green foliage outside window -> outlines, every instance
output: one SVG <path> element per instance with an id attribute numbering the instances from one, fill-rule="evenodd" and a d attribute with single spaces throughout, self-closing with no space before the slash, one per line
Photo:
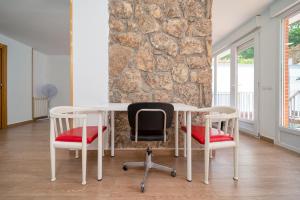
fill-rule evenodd
<path id="1" fill-rule="evenodd" d="M 290 48 L 292 46 L 298 46 L 296 45 L 300 44 L 300 21 L 296 21 L 298 22 L 295 22 L 289 25 L 289 44 Z"/>
<path id="2" fill-rule="evenodd" d="M 254 64 L 254 47 L 250 47 L 252 48 L 249 48 L 243 51 L 238 54 L 238 63 L 243 64 Z"/>
<path id="3" fill-rule="evenodd" d="M 252 47 L 250 48 L 249 48 L 243 51 L 238 54 L 238 63 L 241 64 L 254 64 L 254 48 Z M 230 54 L 228 54 L 220 58 L 220 61 L 227 63 L 230 62 Z"/>

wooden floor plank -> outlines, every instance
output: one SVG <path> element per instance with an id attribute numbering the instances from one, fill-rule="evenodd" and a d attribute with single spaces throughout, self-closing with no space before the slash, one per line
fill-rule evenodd
<path id="1" fill-rule="evenodd" d="M 44 120 L 33 123 L 0 131 L 0 199 L 10 200 L 27 199 L 41 199 L 45 200 L 52 199 L 70 199 L 74 200 L 81 199 L 112 199 L 116 200 L 127 199 L 152 199 L 177 200 L 188 199 L 233 200 L 237 199 L 246 200 L 275 200 L 279 199 L 292 200 L 300 199 L 300 155 L 271 144 L 245 135 L 241 135 L 240 168 L 240 179 L 237 183 L 232 180 L 233 168 L 232 164 L 233 158 L 232 150 L 217 150 L 215 158 L 211 160 L 210 173 L 210 185 L 203 185 L 202 180 L 204 175 L 203 152 L 198 150 L 193 152 L 193 182 L 189 183 L 185 180 L 186 164 L 185 158 L 181 157 L 175 159 L 171 150 L 154 150 L 154 161 L 164 164 L 176 166 L 178 176 L 174 178 L 168 174 L 152 170 L 145 186 L 147 191 L 143 194 L 139 192 L 139 187 L 144 171 L 140 169 L 131 169 L 126 172 L 122 171 L 122 163 L 126 161 L 142 161 L 144 157 L 144 151 L 116 151 L 116 156 L 112 159 L 108 153 L 104 160 L 104 179 L 100 182 L 96 181 L 97 163 L 95 150 L 88 152 L 88 159 L 87 186 L 81 186 L 81 159 L 74 159 L 74 153 L 64 150 L 57 150 L 57 178 L 56 182 L 50 182 L 49 139 L 49 122 Z"/>

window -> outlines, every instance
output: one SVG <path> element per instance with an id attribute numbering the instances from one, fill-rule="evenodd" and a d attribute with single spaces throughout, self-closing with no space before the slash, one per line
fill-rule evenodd
<path id="1" fill-rule="evenodd" d="M 216 78 L 216 86 L 214 93 L 214 97 L 215 105 L 225 105 L 229 106 L 230 104 L 230 78 L 231 58 L 231 53 L 230 49 L 223 52 L 216 57 L 216 73 L 214 78 Z"/>
<path id="2" fill-rule="evenodd" d="M 289 16 L 283 20 L 283 55 L 282 76 L 281 81 L 282 79 L 281 106 L 282 110 L 281 115 L 281 125 L 284 127 L 293 129 L 300 130 L 300 12 L 295 15 Z"/>
<path id="3" fill-rule="evenodd" d="M 259 46 L 259 33 L 255 32 L 248 35 L 235 42 L 223 49 L 213 56 L 212 64 L 213 80 L 212 86 L 213 96 L 213 106 L 232 106 L 237 108 L 239 112 L 240 127 L 257 136 L 259 132 L 258 127 L 259 118 L 258 111 L 259 106 L 258 105 L 259 94 L 258 85 L 258 72 L 259 66 L 257 60 L 259 59 L 259 55 L 257 54 Z"/>
<path id="4" fill-rule="evenodd" d="M 254 119 L 254 50 L 253 41 L 251 41 L 247 43 L 242 45 L 238 48 L 237 65 L 238 76 L 237 99 L 237 106 L 239 110 L 240 118 L 241 119 L 253 121 Z"/>

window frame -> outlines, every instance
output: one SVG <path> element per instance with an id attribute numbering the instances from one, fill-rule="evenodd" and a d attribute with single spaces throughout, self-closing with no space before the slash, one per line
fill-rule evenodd
<path id="1" fill-rule="evenodd" d="M 257 104 L 256 106 L 255 104 L 259 102 L 255 101 L 255 94 L 257 78 L 256 72 L 255 68 L 257 64 L 256 51 L 257 49 L 255 43 L 255 36 L 253 36 L 246 39 L 249 39 L 244 41 L 246 42 L 241 42 L 236 45 L 236 84 L 236 92 L 238 95 L 238 57 L 239 53 L 244 51 L 250 48 L 253 48 L 254 50 L 254 58 L 253 56 L 254 64 L 254 69 L 253 67 L 254 72 L 254 76 L 253 85 L 254 89 L 253 93 L 254 97 L 253 107 L 253 118 L 252 120 L 241 118 L 239 116 L 239 120 L 246 123 L 253 124 L 255 123 L 255 120 L 257 120 L 258 116 L 256 116 L 258 109 L 256 109 Z M 236 99 L 236 105 L 238 108 L 238 99 Z M 240 47 L 242 48 L 239 48 Z"/>
<path id="2" fill-rule="evenodd" d="M 279 112 L 277 126 L 279 127 L 279 131 L 285 131 L 292 134 L 300 136 L 300 130 L 295 129 L 290 127 L 285 127 L 283 123 L 284 119 L 284 78 L 283 78 L 285 74 L 284 73 L 285 61 L 284 63 L 285 57 L 284 58 L 285 54 L 284 55 L 285 47 L 285 39 L 284 41 L 285 35 L 285 25 L 284 27 L 285 20 L 299 14 L 300 16 L 300 6 L 297 6 L 287 11 L 279 17 L 280 27 L 280 43 L 279 48 L 280 52 L 279 61 L 279 83 L 278 87 L 279 91 L 279 99 L 278 97 L 279 103 Z M 277 140 L 280 141 L 280 134 L 277 135 Z"/>

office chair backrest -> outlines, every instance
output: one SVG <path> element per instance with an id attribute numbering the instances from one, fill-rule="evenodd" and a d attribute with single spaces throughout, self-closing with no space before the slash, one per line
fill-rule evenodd
<path id="1" fill-rule="evenodd" d="M 159 109 L 163 110 L 166 114 L 166 128 L 167 128 L 171 127 L 173 116 L 174 109 L 173 105 L 168 103 L 150 102 L 144 102 L 140 103 L 134 103 L 129 105 L 128 108 L 128 118 L 131 129 L 135 129 L 135 125 L 136 115 L 140 109 Z M 144 131 L 163 130 L 164 128 L 164 113 L 162 112 L 156 111 L 154 112 L 140 112 L 139 114 L 138 123 L 138 127 L 139 131 Z"/>

